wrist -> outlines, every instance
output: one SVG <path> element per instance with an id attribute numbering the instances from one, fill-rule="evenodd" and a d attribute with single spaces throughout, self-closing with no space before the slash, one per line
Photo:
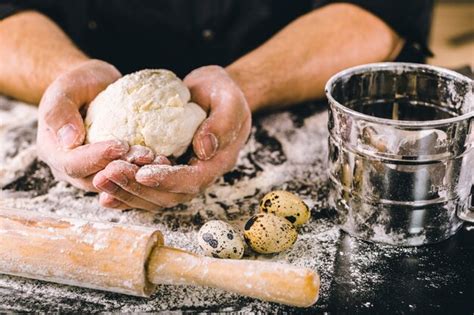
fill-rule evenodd
<path id="1" fill-rule="evenodd" d="M 261 89 L 260 92 L 256 82 L 251 82 L 249 78 L 252 77 L 249 73 L 234 63 L 225 68 L 226 71 L 231 78 L 238 86 L 243 93 L 248 105 L 250 110 L 252 113 L 258 111 L 262 106 L 262 96 L 263 92 Z"/>
<path id="2" fill-rule="evenodd" d="M 87 62 L 91 59 L 79 51 L 73 51 L 68 55 L 56 60 L 56 66 L 50 70 L 50 82 L 53 82 L 57 78 L 66 73 L 74 69 L 79 67 L 83 64 Z"/>

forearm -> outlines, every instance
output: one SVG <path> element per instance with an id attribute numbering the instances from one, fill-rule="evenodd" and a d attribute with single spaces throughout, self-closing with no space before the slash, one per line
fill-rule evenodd
<path id="1" fill-rule="evenodd" d="M 252 111 L 273 106 L 291 104 L 311 99 L 323 98 L 324 94 L 324 85 L 331 75 L 345 68 L 358 64 L 390 60 L 395 58 L 401 48 L 403 42 L 393 30 L 378 18 L 366 11 L 353 5 L 345 4 L 333 4 L 314 11 L 303 16 L 294 21 L 264 44 L 227 67 L 228 71 L 244 92 Z"/>
<path id="2" fill-rule="evenodd" d="M 37 104 L 48 85 L 60 74 L 75 67 L 80 63 L 88 59 L 71 41 L 63 31 L 50 19 L 39 13 L 30 11 L 17 14 L 0 21 L 0 94 L 8 95 L 17 99 L 32 103 Z"/>

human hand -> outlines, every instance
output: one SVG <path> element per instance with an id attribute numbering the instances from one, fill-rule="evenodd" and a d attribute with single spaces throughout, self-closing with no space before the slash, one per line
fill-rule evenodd
<path id="1" fill-rule="evenodd" d="M 64 180 L 79 188 L 90 191 L 97 191 L 92 184 L 92 176 L 112 161 L 125 155 L 129 149 L 128 145 L 119 141 L 107 141 L 83 145 L 85 137 L 84 123 L 80 112 L 81 108 L 91 102 L 96 95 L 121 76 L 118 70 L 108 63 L 97 60 L 88 60 L 69 71 L 64 73 L 55 79 L 46 90 L 40 102 L 39 109 L 37 143 L 37 149 L 39 158 L 48 164 L 57 179 Z"/>
<path id="2" fill-rule="evenodd" d="M 201 125 L 195 134 L 192 144 L 197 158 L 192 158 L 188 165 L 180 165 L 172 166 L 166 158 L 158 157 L 159 161 L 140 168 L 124 161 L 114 161 L 96 175 L 94 179 L 94 184 L 101 192 L 100 201 L 103 206 L 120 209 L 133 208 L 138 208 L 150 210 L 171 207 L 189 200 L 215 181 L 219 177 L 232 169 L 237 160 L 238 154 L 249 136 L 251 125 L 251 114 L 243 93 L 223 68 L 216 66 L 208 66 L 194 70 L 183 80 L 191 91 L 192 101 L 198 104 L 208 113 L 208 117 Z"/>

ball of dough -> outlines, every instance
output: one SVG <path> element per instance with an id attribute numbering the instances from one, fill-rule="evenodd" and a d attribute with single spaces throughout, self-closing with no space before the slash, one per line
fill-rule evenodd
<path id="1" fill-rule="evenodd" d="M 157 70 L 147 69 L 127 75 L 110 85 L 95 98 L 90 104 L 85 121 L 87 133 L 86 142 L 91 143 L 108 140 L 122 140 L 127 142 L 131 145 L 141 145 L 149 147 L 158 155 L 172 156 L 177 157 L 183 154 L 189 146 L 198 127 L 206 116 L 205 111 L 198 105 L 190 102 L 190 92 L 184 84 L 173 72 L 161 69 Z"/>

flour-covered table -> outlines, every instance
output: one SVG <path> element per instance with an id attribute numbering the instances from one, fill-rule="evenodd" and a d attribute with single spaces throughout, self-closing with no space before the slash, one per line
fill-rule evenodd
<path id="1" fill-rule="evenodd" d="M 196 237 L 197 230 L 206 221 L 214 218 L 227 220 L 240 225 L 257 210 L 259 198 L 272 189 L 285 189 L 296 193 L 304 199 L 312 209 L 312 220 L 300 230 L 298 241 L 290 250 L 274 256 L 257 256 L 250 254 L 250 259 L 273 260 L 313 268 L 321 274 L 321 299 L 310 309 L 297 309 L 241 297 L 215 289 L 163 285 L 150 299 L 131 297 L 117 294 L 0 275 L 0 311 L 49 312 L 53 311 L 82 312 L 116 311 L 125 312 L 153 312 L 164 311 L 189 312 L 199 311 L 286 312 L 305 312 L 309 313 L 334 312 L 446 313 L 474 311 L 474 226 L 465 226 L 454 238 L 439 244 L 416 248 L 399 248 L 367 243 L 355 239 L 340 231 L 334 221 L 334 212 L 327 204 L 328 191 L 326 169 L 327 141 L 327 114 L 325 104 L 304 104 L 294 109 L 265 114 L 255 117 L 251 136 L 234 170 L 224 176 L 201 196 L 188 203 L 167 211 L 154 214 L 133 210 L 123 212 L 101 208 L 98 204 L 96 194 L 81 191 L 53 178 L 47 166 L 37 160 L 35 152 L 36 108 L 0 96 L 0 172 L 1 204 L 43 213 L 69 217 L 77 217 L 99 221 L 152 226 L 162 231 L 168 245 L 199 253 Z"/>

